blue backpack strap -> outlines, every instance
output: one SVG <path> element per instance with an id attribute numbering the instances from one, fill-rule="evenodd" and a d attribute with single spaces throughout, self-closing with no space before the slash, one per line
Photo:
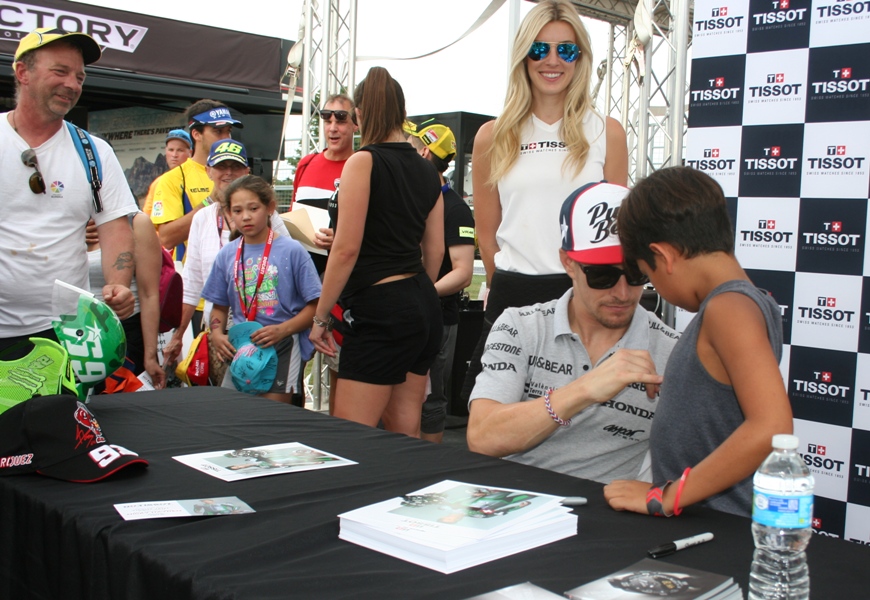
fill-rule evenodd
<path id="1" fill-rule="evenodd" d="M 69 122 L 65 121 L 74 144 L 85 169 L 88 180 L 91 186 L 95 213 L 100 213 L 103 209 L 100 192 L 102 185 L 102 167 L 100 159 L 92 140 L 91 136 L 84 130 Z"/>

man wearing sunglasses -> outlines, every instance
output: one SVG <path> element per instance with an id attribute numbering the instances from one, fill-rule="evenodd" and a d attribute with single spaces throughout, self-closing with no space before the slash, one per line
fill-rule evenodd
<path id="1" fill-rule="evenodd" d="M 326 210 L 330 199 L 338 188 L 342 170 L 346 161 L 354 153 L 353 140 L 358 128 L 352 100 L 346 94 L 335 94 L 328 98 L 323 108 L 319 112 L 322 130 L 325 135 L 326 147 L 323 152 L 316 152 L 303 157 L 298 163 L 294 178 L 293 203 L 298 202 Z M 315 244 L 323 250 L 329 250 L 332 244 L 333 228 L 322 228 L 316 234 Z M 312 258 L 319 273 L 324 273 L 326 262 L 325 256 L 311 253 Z"/>
<path id="2" fill-rule="evenodd" d="M 194 213 L 205 206 L 204 202 L 212 192 L 213 184 L 206 171 L 206 164 L 212 145 L 219 140 L 230 139 L 232 127 L 243 128 L 242 122 L 233 118 L 229 108 L 216 100 L 202 99 L 187 107 L 185 114 L 193 143 L 193 154 L 189 159 L 159 177 L 155 186 L 151 216 L 152 222 L 156 225 L 161 244 L 170 251 L 174 250 L 175 260 L 183 260 L 190 228 Z"/>
<path id="3" fill-rule="evenodd" d="M 319 111 L 320 123 L 326 142 L 326 150 L 307 155 L 300 160 L 295 171 L 293 193 L 293 204 L 298 203 L 326 210 L 331 199 L 335 197 L 338 189 L 342 171 L 347 160 L 354 152 L 354 136 L 358 129 L 356 116 L 352 99 L 345 94 L 335 94 L 328 97 L 323 108 Z M 331 249 L 334 233 L 333 227 L 319 229 L 315 234 L 315 245 L 326 252 Z M 334 357 L 325 357 L 330 373 L 330 412 L 333 407 L 332 398 L 338 367 L 338 355 Z M 327 258 L 324 254 L 310 253 L 318 274 L 322 275 L 326 267 Z M 304 397 L 300 394 L 294 394 L 292 404 L 301 406 L 304 402 Z M 299 375 L 304 373 L 304 361 Z M 294 389 L 302 389 L 301 382 Z"/>
<path id="4" fill-rule="evenodd" d="M 572 287 L 558 300 L 526 307 L 506 309 L 495 323 L 487 340 L 481 366 L 469 403 L 468 444 L 471 450 L 606 483 L 632 472 L 634 479 L 649 478 L 644 465 L 651 423 L 657 404 L 657 392 L 668 357 L 677 340 L 677 334 L 638 304 L 646 278 L 637 271 L 626 269 L 615 228 L 617 210 L 629 189 L 604 182 L 588 184 L 573 192 L 564 202 L 560 215 L 562 246 L 558 252 L 565 271 L 572 280 Z"/>
<path id="5" fill-rule="evenodd" d="M 81 97 L 86 65 L 99 60 L 102 51 L 89 35 L 52 28 L 40 28 L 21 38 L 13 63 L 16 86 L 16 108 L 0 117 L 0 170 L 3 210 L 0 232 L 0 351 L 32 336 L 56 339 L 52 326 L 52 291 L 55 278 L 87 290 L 89 284 L 85 234 L 86 223 L 94 218 L 103 252 L 102 265 L 107 284 L 103 289 L 103 298 L 122 320 L 133 313 L 134 299 L 129 289 L 133 268 L 132 230 L 126 217 L 138 210 L 120 165 L 110 146 L 99 138 L 90 139 L 102 165 L 101 211 L 82 161 L 64 119 Z"/>

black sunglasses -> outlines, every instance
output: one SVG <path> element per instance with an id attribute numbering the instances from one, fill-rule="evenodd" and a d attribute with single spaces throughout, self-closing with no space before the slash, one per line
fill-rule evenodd
<path id="1" fill-rule="evenodd" d="M 35 172 L 29 177 L 29 186 L 32 192 L 36 194 L 42 194 L 46 193 L 46 186 L 42 175 L 39 169 L 36 154 L 33 149 L 28 148 L 28 149 L 21 153 L 21 160 L 24 165 L 29 168 L 34 168 Z"/>
<path id="2" fill-rule="evenodd" d="M 325 122 L 329 122 L 334 115 L 336 122 L 341 123 L 346 122 L 349 116 L 355 123 L 355 118 L 349 111 L 343 110 L 321 110 L 320 113 L 321 119 Z"/>
<path id="3" fill-rule="evenodd" d="M 552 46 L 556 46 L 556 51 L 559 58 L 568 63 L 574 62 L 580 56 L 580 50 L 577 44 L 566 42 L 551 42 L 535 41 L 532 44 L 527 55 L 532 61 L 541 61 L 549 55 Z"/>
<path id="4" fill-rule="evenodd" d="M 586 277 L 587 285 L 592 289 L 609 289 L 615 286 L 624 274 L 627 282 L 630 286 L 640 286 L 649 282 L 649 278 L 638 270 L 628 268 L 622 269 L 612 265 L 579 265 Z"/>

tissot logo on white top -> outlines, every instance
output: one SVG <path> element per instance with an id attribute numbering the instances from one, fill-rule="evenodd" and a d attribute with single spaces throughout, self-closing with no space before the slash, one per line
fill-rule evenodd
<path id="1" fill-rule="evenodd" d="M 148 31 L 146 27 L 131 24 L 78 13 L 15 2 L 0 2 L 0 30 L 4 30 L 8 40 L 11 32 L 19 39 L 35 29 L 47 27 L 58 28 L 71 32 L 83 32 L 94 38 L 101 47 L 133 53 Z"/>
<path id="2" fill-rule="evenodd" d="M 804 20 L 807 10 L 806 8 L 790 9 L 790 0 L 775 0 L 771 2 L 772 11 L 768 12 L 760 13 L 752 15 L 755 25 L 768 25 L 786 23 L 790 23 Z"/>
<path id="3" fill-rule="evenodd" d="M 725 77 L 721 76 L 717 76 L 708 80 L 709 89 L 701 90 L 693 90 L 691 93 L 693 102 L 703 101 L 738 99 L 741 87 L 727 87 Z"/>

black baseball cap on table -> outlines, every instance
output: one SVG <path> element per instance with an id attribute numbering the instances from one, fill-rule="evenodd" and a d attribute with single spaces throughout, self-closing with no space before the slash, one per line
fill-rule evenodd
<path id="1" fill-rule="evenodd" d="M 101 480 L 125 467 L 136 464 L 147 466 L 149 462 L 131 451 L 107 441 L 97 420 L 88 408 L 73 395 L 59 395 L 35 397 L 12 407 L 0 415 L 0 476 L 28 473 L 36 473 L 67 481 L 85 483 Z"/>

